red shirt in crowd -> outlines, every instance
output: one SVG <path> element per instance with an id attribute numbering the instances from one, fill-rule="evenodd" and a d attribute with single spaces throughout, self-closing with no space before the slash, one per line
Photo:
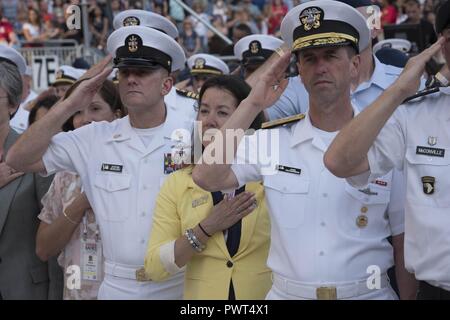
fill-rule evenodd
<path id="1" fill-rule="evenodd" d="M 271 14 L 268 21 L 268 33 L 270 34 L 274 34 L 279 30 L 281 23 L 282 20 L 287 13 L 288 11 L 288 7 L 281 0 L 279 4 L 275 3 L 278 1 L 273 1 L 271 5 Z"/>
<path id="2" fill-rule="evenodd" d="M 398 13 L 396 7 L 393 5 L 388 5 L 383 8 L 381 18 L 381 22 L 382 26 L 389 24 L 395 24 L 396 22 Z"/>
<path id="3" fill-rule="evenodd" d="M 10 37 L 10 35 L 13 31 L 13 27 L 6 19 L 2 19 L 1 21 L 0 19 L 0 44 L 9 44 L 11 40 Z"/>

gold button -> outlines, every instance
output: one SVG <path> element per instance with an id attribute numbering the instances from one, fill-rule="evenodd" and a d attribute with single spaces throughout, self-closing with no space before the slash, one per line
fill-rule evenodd
<path id="1" fill-rule="evenodd" d="M 359 215 L 356 220 L 356 223 L 359 228 L 363 228 L 367 226 L 368 222 L 368 217 L 364 215 Z"/>
<path id="2" fill-rule="evenodd" d="M 361 211 L 360 209 L 361 213 L 366 213 L 368 210 L 369 209 L 365 206 L 361 207 Z"/>

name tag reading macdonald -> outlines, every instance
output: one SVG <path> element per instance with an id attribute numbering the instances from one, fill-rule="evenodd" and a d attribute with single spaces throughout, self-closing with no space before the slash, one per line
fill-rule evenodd
<path id="1" fill-rule="evenodd" d="M 417 146 L 416 150 L 416 154 L 431 156 L 442 157 L 444 157 L 445 153 L 445 149 L 435 148 L 428 147 L 422 146 Z"/>
<path id="2" fill-rule="evenodd" d="M 112 172 L 118 173 L 122 173 L 123 166 L 122 165 L 110 164 L 102 164 L 101 171 Z"/>

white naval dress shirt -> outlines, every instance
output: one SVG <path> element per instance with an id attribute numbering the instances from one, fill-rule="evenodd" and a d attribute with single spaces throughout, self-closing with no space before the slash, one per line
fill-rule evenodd
<path id="1" fill-rule="evenodd" d="M 180 116 L 174 106 L 168 106 L 166 121 L 154 135 L 149 145 L 146 147 L 131 126 L 128 116 L 112 122 L 103 122 L 93 123 L 71 132 L 58 134 L 53 137 L 50 146 L 42 158 L 48 175 L 58 171 L 66 170 L 78 173 L 82 180 L 84 190 L 95 213 L 103 241 L 103 250 L 106 262 L 136 269 L 143 266 L 150 232 L 155 201 L 160 188 L 166 177 L 164 173 L 164 155 L 170 152 L 175 143 L 171 139 L 172 133 L 178 129 L 184 129 L 184 133 L 191 137 L 192 121 Z M 148 282 L 148 286 L 155 287 L 173 286 L 174 281 L 178 283 L 181 290 L 183 273 L 162 283 Z"/>
<path id="2" fill-rule="evenodd" d="M 191 98 L 178 94 L 174 85 L 171 90 L 164 98 L 166 104 L 174 107 L 178 114 L 186 119 L 190 119 L 191 121 L 195 121 L 197 114 L 197 108 L 196 110 L 197 100 L 192 98 Z"/>
<path id="3" fill-rule="evenodd" d="M 246 136 L 239 145 L 236 164 L 232 165 L 232 169 L 240 185 L 253 181 L 263 181 L 272 224 L 271 239 L 271 246 L 268 259 L 268 266 L 274 273 L 291 280 L 310 284 L 315 286 L 367 279 L 369 275 L 367 269 L 371 266 L 378 266 L 383 275 L 393 264 L 393 250 L 386 237 L 403 233 L 403 210 L 402 203 L 396 195 L 399 191 L 392 179 L 392 172 L 369 184 L 368 189 L 361 191 L 350 186 L 345 180 L 336 177 L 326 169 L 323 163 L 323 156 L 332 138 L 323 139 L 318 129 L 312 127 L 308 114 L 305 119 L 293 124 L 268 130 L 259 130 L 254 136 Z M 296 169 L 297 173 L 292 173 L 276 169 L 272 175 L 262 174 L 263 165 L 255 162 L 256 147 L 265 131 L 274 132 L 279 132 L 279 158 L 272 165 L 281 165 Z M 357 218 L 363 213 L 368 217 L 367 227 L 358 227 Z"/>
<path id="4" fill-rule="evenodd" d="M 429 282 L 430 284 L 450 290 L 450 108 L 450 88 L 441 88 L 441 92 L 432 96 L 400 106 L 381 131 L 368 153 L 370 177 L 367 173 L 347 180 L 355 185 L 360 185 L 386 173 L 394 167 L 404 170 L 406 178 L 405 229 L 405 263 L 408 270 L 414 273 L 417 279 Z M 425 186 L 422 180 L 426 175 L 435 179 L 433 193 L 427 193 L 430 186 Z"/>
<path id="5" fill-rule="evenodd" d="M 31 90 L 25 101 L 21 103 L 16 113 L 12 119 L 10 121 L 10 125 L 17 133 L 21 134 L 28 128 L 30 111 L 29 111 L 24 108 L 28 103 L 36 98 L 37 98 L 37 94 L 33 91 Z"/>

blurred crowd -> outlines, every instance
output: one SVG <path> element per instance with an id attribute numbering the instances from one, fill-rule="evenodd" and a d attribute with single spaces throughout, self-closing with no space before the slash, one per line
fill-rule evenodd
<path id="1" fill-rule="evenodd" d="M 87 0 L 87 4 L 92 47 L 105 51 L 105 41 L 113 29 L 112 22 L 114 18 L 119 12 L 129 9 L 142 9 L 161 14 L 174 22 L 178 28 L 180 33 L 179 41 L 185 50 L 187 57 L 200 52 L 223 55 L 232 55 L 232 46 L 228 46 L 222 39 L 200 22 L 199 17 L 205 20 L 235 43 L 244 36 L 251 34 L 268 34 L 279 36 L 279 31 L 281 20 L 291 8 L 305 1 L 299 0 L 189 0 L 182 1 L 198 14 L 197 18 L 185 10 L 174 0 Z M 81 44 L 83 40 L 83 30 L 71 30 L 67 27 L 66 22 L 72 11 L 68 9 L 70 5 L 82 5 L 80 0 L 29 0 L 25 1 L 13 0 L 0 0 L 0 43 L 7 43 L 14 46 L 39 46 L 45 41 L 62 39 L 73 40 Z M 420 24 L 424 33 L 428 36 L 425 40 L 427 46 L 437 40 L 433 28 L 435 18 L 434 7 L 438 0 L 373 0 L 374 4 L 379 5 L 381 16 L 381 27 L 388 25 L 405 23 Z"/>

